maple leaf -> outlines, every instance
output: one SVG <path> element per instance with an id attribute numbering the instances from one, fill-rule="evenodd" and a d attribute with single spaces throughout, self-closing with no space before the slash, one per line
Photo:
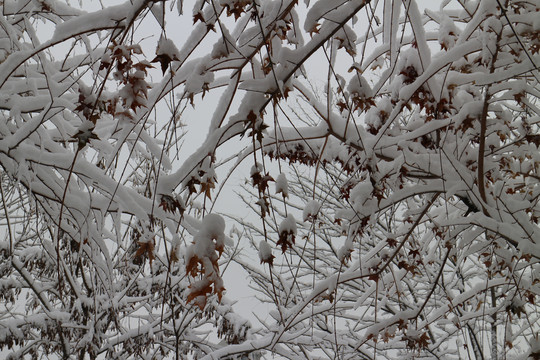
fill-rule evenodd
<path id="1" fill-rule="evenodd" d="M 391 333 L 387 330 L 383 333 L 382 338 L 383 342 L 388 343 L 390 339 L 392 339 L 394 336 L 395 335 Z"/>
<path id="2" fill-rule="evenodd" d="M 400 72 L 400 75 L 403 75 L 404 77 L 403 83 L 406 85 L 413 83 L 418 77 L 419 75 L 415 67 L 411 65 L 409 65 Z"/>
<path id="3" fill-rule="evenodd" d="M 257 115 L 255 114 L 253 110 L 250 110 L 250 111 L 247 117 L 247 121 L 251 123 L 255 121 L 257 119 Z"/>
<path id="4" fill-rule="evenodd" d="M 99 140 L 98 136 L 93 132 L 94 128 L 93 123 L 89 121 L 84 123 L 79 127 L 79 131 L 71 138 L 78 140 L 78 148 L 80 149 L 84 148 L 91 139 L 94 139 Z"/>
<path id="5" fill-rule="evenodd" d="M 455 195 L 467 206 L 467 210 L 464 216 L 466 216 L 470 214 L 471 212 L 474 213 L 478 212 L 480 211 L 476 205 L 466 196 Z"/>
<path id="6" fill-rule="evenodd" d="M 321 24 L 318 23 L 314 24 L 312 28 L 308 31 L 312 38 L 314 33 L 319 34 L 319 31 L 320 25 Z"/>
<path id="7" fill-rule="evenodd" d="M 506 308 L 506 311 L 512 314 L 517 315 L 518 318 L 521 318 L 521 314 L 524 314 L 526 317 L 525 305 L 524 307 L 525 303 L 522 299 L 514 298 L 511 302 Z"/>
<path id="8" fill-rule="evenodd" d="M 399 265 L 397 265 L 399 269 L 404 269 L 408 271 L 409 271 L 410 267 L 408 263 L 404 260 L 402 260 L 397 264 Z"/>
<path id="9" fill-rule="evenodd" d="M 135 97 L 131 102 L 129 108 L 135 112 L 136 112 L 137 108 L 144 107 L 146 107 L 147 106 L 140 102 L 139 102 L 137 98 L 139 97 Z"/>
<path id="10" fill-rule="evenodd" d="M 214 285 L 214 292 L 217 296 L 218 297 L 218 301 L 221 301 L 223 294 L 223 293 L 225 290 L 225 289 L 221 282 L 215 282 Z"/>
<path id="11" fill-rule="evenodd" d="M 250 111 L 247 116 L 246 120 L 242 121 L 244 122 L 244 129 L 241 134 L 241 138 L 243 138 L 243 137 L 247 131 L 253 127 L 258 117 L 257 116 L 253 110 L 250 110 Z M 250 132 L 250 136 L 252 133 L 253 132 Z"/>
<path id="12" fill-rule="evenodd" d="M 343 252 L 341 256 L 340 262 L 344 265 L 348 265 L 346 264 L 351 260 L 353 251 L 352 249 L 345 249 L 347 250 Z"/>
<path id="13" fill-rule="evenodd" d="M 141 61 L 141 62 L 134 64 L 133 67 L 134 68 L 137 70 L 143 71 L 145 74 L 146 76 L 147 74 L 148 68 L 155 68 L 151 64 L 146 61 Z"/>
<path id="14" fill-rule="evenodd" d="M 212 289 L 211 282 L 205 279 L 203 279 L 189 285 L 189 290 L 186 301 L 188 304 L 194 300 L 196 300 L 194 305 L 198 306 L 201 311 L 204 310 L 206 303 L 207 295 L 212 293 Z"/>
<path id="15" fill-rule="evenodd" d="M 170 254 L 169 259 L 169 260 L 171 263 L 175 263 L 179 261 L 179 258 L 177 254 L 178 250 L 177 248 L 173 248 Z"/>
<path id="16" fill-rule="evenodd" d="M 275 257 L 274 255 L 270 255 L 269 257 L 263 259 L 262 257 L 260 261 L 261 264 L 265 263 L 269 264 L 270 267 L 273 267 L 273 261 Z"/>
<path id="17" fill-rule="evenodd" d="M 262 140 L 264 136 L 263 133 L 269 126 L 267 125 L 261 120 L 261 121 L 256 123 L 253 130 L 249 132 L 248 136 L 255 136 L 255 137 L 259 143 L 262 143 Z"/>
<path id="18" fill-rule="evenodd" d="M 227 10 L 227 16 L 229 16 L 234 15 L 235 19 L 235 21 L 238 20 L 245 11 L 245 7 L 249 5 L 252 1 L 244 0 L 236 0 L 232 5 L 232 7 L 230 4 L 226 4 L 225 6 Z"/>
<path id="19" fill-rule="evenodd" d="M 190 194 L 196 193 L 197 191 L 195 185 L 200 184 L 200 180 L 198 178 L 194 177 L 192 177 L 187 183 L 185 186 L 188 188 Z"/>
<path id="20" fill-rule="evenodd" d="M 204 84 L 203 82 L 202 88 L 203 92 L 202 90 L 202 99 L 204 99 L 206 92 L 208 92 L 210 90 L 209 83 L 205 82 Z"/>
<path id="21" fill-rule="evenodd" d="M 122 110 L 124 111 L 116 112 L 115 115 L 119 118 L 123 118 L 131 120 L 135 119 L 134 118 L 133 114 L 128 110 Z"/>
<path id="22" fill-rule="evenodd" d="M 175 213 L 177 209 L 182 213 L 185 211 L 185 208 L 179 200 L 172 196 L 168 195 L 161 195 L 161 201 L 159 206 L 163 208 L 164 211 L 168 212 Z"/>
<path id="23" fill-rule="evenodd" d="M 193 107 L 195 107 L 194 102 L 194 93 L 192 92 L 190 92 L 186 94 L 186 96 L 190 101 L 190 105 Z"/>
<path id="24" fill-rule="evenodd" d="M 198 265 L 200 261 L 200 260 L 196 255 L 192 255 L 194 256 L 190 257 L 186 265 L 186 273 L 190 274 L 193 277 L 197 276 L 197 275 L 199 272 Z"/>
<path id="25" fill-rule="evenodd" d="M 272 176 L 270 176 L 268 172 L 263 176 L 262 177 L 260 173 L 256 173 L 252 174 L 252 182 L 254 186 L 257 186 L 260 191 L 264 193 L 268 188 L 270 184 L 267 184 L 271 181 L 275 181 Z"/>
<path id="26" fill-rule="evenodd" d="M 327 300 L 331 303 L 333 303 L 334 299 L 334 294 L 332 293 L 325 293 L 320 296 L 325 300 Z"/>
<path id="27" fill-rule="evenodd" d="M 200 194 L 201 193 L 205 192 L 204 193 L 206 197 L 211 200 L 211 190 L 215 188 L 215 185 L 212 179 L 210 179 L 206 181 L 208 182 L 204 182 L 200 184 L 201 186 Z"/>
<path id="28" fill-rule="evenodd" d="M 170 63 L 173 61 L 173 57 L 172 59 L 168 54 L 159 54 L 151 61 L 152 63 L 159 62 L 161 66 L 162 74 L 164 75 L 168 68 Z"/>
<path id="29" fill-rule="evenodd" d="M 410 335 L 405 335 L 404 338 L 407 342 L 407 348 L 412 349 L 410 350 L 417 349 L 424 349 L 428 347 L 429 343 L 429 337 L 426 332 L 421 333 L 423 334 L 417 335 L 418 334 Z"/>
<path id="30" fill-rule="evenodd" d="M 464 132 L 468 129 L 473 128 L 474 128 L 474 123 L 476 120 L 476 119 L 468 115 L 467 115 L 463 121 L 461 123 L 458 128 Z"/>
<path id="31" fill-rule="evenodd" d="M 139 247 L 136 252 L 134 256 L 135 258 L 139 258 L 144 256 L 148 258 L 151 266 L 154 258 L 154 245 L 153 241 L 149 241 L 147 242 L 138 242 Z"/>
<path id="32" fill-rule="evenodd" d="M 348 107 L 344 100 L 339 100 L 336 104 L 336 105 L 339 109 L 340 113 L 344 111 Z"/>
<path id="33" fill-rule="evenodd" d="M 411 249 L 408 253 L 414 257 L 420 257 L 420 253 L 419 249 Z"/>
<path id="34" fill-rule="evenodd" d="M 295 244 L 295 236 L 293 232 L 289 231 L 284 231 L 279 234 L 279 239 L 276 243 L 277 246 L 281 246 L 282 252 L 283 253 L 285 253 L 288 248 Z"/>
<path id="35" fill-rule="evenodd" d="M 198 21 L 205 22 L 204 18 L 201 12 L 199 12 L 193 15 L 193 24 L 197 23 Z"/>
<path id="36" fill-rule="evenodd" d="M 393 238 L 387 238 L 386 240 L 390 248 L 395 248 L 397 245 L 397 240 Z"/>
<path id="37" fill-rule="evenodd" d="M 398 322 L 398 329 L 401 330 L 406 330 L 408 327 L 407 322 L 403 319 L 399 319 Z"/>
<path id="38" fill-rule="evenodd" d="M 422 334 L 418 340 L 418 343 L 419 347 L 423 349 L 428 348 L 429 342 L 429 337 L 427 333 L 426 332 L 422 333 Z"/>
<path id="39" fill-rule="evenodd" d="M 259 200 L 255 203 L 260 206 L 261 214 L 262 217 L 264 218 L 268 213 L 270 205 L 268 201 L 268 197 L 266 196 L 261 197 L 263 198 L 259 198 Z"/>
<path id="40" fill-rule="evenodd" d="M 540 147 L 540 135 L 533 134 L 529 134 L 524 137 L 525 139 L 528 143 L 532 143 L 534 144 L 538 147 Z"/>

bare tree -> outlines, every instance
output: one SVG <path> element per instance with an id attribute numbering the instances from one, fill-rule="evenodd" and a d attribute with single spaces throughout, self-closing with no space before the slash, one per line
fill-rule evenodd
<path id="1" fill-rule="evenodd" d="M 12 358 L 99 358 L 252 359 L 277 356 L 293 359 L 456 358 L 487 359 L 540 358 L 538 295 L 540 291 L 539 162 L 538 53 L 540 49 L 539 3 L 532 1 L 444 1 L 438 9 L 421 9 L 415 0 L 344 1 L 232 0 L 164 1 L 135 0 L 94 10 L 56 0 L 3 1 L 0 34 L 0 142 L 1 187 L 0 346 Z M 242 165 L 252 169 L 242 195 L 259 221 L 239 220 L 244 230 L 227 233 L 225 219 L 212 212 L 227 179 Z M 257 300 L 272 309 L 253 325 L 232 310 L 235 294 L 226 294 L 223 272 L 232 260 L 249 274 Z M 207 133 L 196 150 L 182 148 L 182 142 L 203 125 Z M 199 114 L 197 129 L 187 113 Z M 311 86 L 316 76 L 324 85 Z M 252 247 L 259 251 L 254 262 Z"/>

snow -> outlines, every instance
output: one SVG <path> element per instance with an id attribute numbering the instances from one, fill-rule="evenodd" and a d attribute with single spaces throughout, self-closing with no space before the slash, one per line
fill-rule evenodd
<path id="1" fill-rule="evenodd" d="M 447 49 L 453 47 L 455 44 L 460 31 L 459 30 L 453 21 L 449 16 L 442 14 L 439 21 L 440 26 L 438 34 L 439 43 Z"/>
<path id="2" fill-rule="evenodd" d="M 306 16 L 304 24 L 304 29 L 307 33 L 313 30 L 318 22 L 326 15 L 330 13 L 337 8 L 342 4 L 346 2 L 346 0 L 329 1 L 319 0 L 315 4 L 311 6 Z"/>
<path id="3" fill-rule="evenodd" d="M 199 232 L 195 235 L 193 240 L 194 244 L 189 248 L 186 257 L 188 259 L 195 255 L 201 259 L 206 258 L 214 259 L 216 256 L 215 251 L 225 246 L 225 221 L 221 215 L 210 213 L 205 216 L 202 221 Z"/>
<path id="4" fill-rule="evenodd" d="M 287 178 L 285 173 L 280 173 L 277 178 L 275 182 L 275 193 L 277 194 L 281 193 L 284 198 L 286 198 L 289 196 L 288 187 L 288 183 Z"/>
<path id="5" fill-rule="evenodd" d="M 313 199 L 306 203 L 306 204 L 303 211 L 303 221 L 307 221 L 309 220 L 311 221 L 317 218 L 319 212 L 321 208 L 321 204 L 316 200 Z"/>
<path id="6" fill-rule="evenodd" d="M 256 164 L 251 167 L 250 172 L 250 177 L 252 177 L 257 174 L 260 174 L 263 170 L 263 166 L 258 161 Z"/>
<path id="7" fill-rule="evenodd" d="M 221 32 L 222 38 L 214 44 L 211 54 L 212 58 L 218 59 L 222 57 L 226 57 L 235 50 L 236 42 L 231 36 L 228 29 L 222 25 Z"/>
<path id="8" fill-rule="evenodd" d="M 411 26 L 414 33 L 415 39 L 421 65 L 422 72 L 428 67 L 431 61 L 431 52 L 428 44 L 426 40 L 426 36 L 424 28 L 424 24 L 416 1 L 410 1 L 407 14 Z M 432 80 L 429 78 L 428 82 Z"/>
<path id="9" fill-rule="evenodd" d="M 225 228 L 225 222 L 222 216 L 217 214 L 210 213 L 206 215 L 203 219 L 201 226 L 202 228 L 201 232 L 215 239 L 221 238 L 224 236 Z"/>
<path id="10" fill-rule="evenodd" d="M 262 263 L 263 262 L 267 262 L 272 260 L 273 256 L 272 254 L 272 250 L 269 244 L 266 240 L 262 240 L 259 244 L 259 257 Z"/>
<path id="11" fill-rule="evenodd" d="M 399 30 L 400 18 L 401 7 L 399 3 L 395 1 L 389 0 L 384 0 L 383 25 L 383 44 L 387 44 L 390 48 L 390 62 L 393 66 L 398 58 L 399 41 L 397 35 Z"/>
<path id="12" fill-rule="evenodd" d="M 540 18 L 536 16 L 533 15 L 535 14 L 531 14 L 529 15 L 534 16 L 533 25 L 533 29 L 536 31 L 540 31 Z"/>
<path id="13" fill-rule="evenodd" d="M 285 219 L 280 223 L 278 231 L 281 234 L 285 233 L 287 234 L 296 235 L 297 233 L 297 228 L 296 221 L 293 215 L 289 213 Z"/>
<path id="14" fill-rule="evenodd" d="M 530 354 L 536 354 L 536 357 L 539 353 L 540 355 L 540 335 L 536 334 L 534 335 L 533 335 L 529 341 L 530 341 Z"/>
<path id="15" fill-rule="evenodd" d="M 193 93 L 193 94 L 201 92 L 204 88 L 206 86 L 212 83 L 214 79 L 214 72 L 208 71 L 204 62 L 201 62 L 197 65 L 195 65 L 195 68 L 191 74 L 187 78 L 185 84 L 185 91 L 188 93 Z"/>
<path id="16" fill-rule="evenodd" d="M 168 55 L 169 58 L 174 60 L 178 60 L 180 54 L 173 40 L 169 38 L 165 38 L 164 36 L 161 36 L 158 42 L 158 44 L 156 50 L 156 55 Z"/>
<path id="17" fill-rule="evenodd" d="M 103 29 L 113 28 L 125 26 L 126 22 L 130 22 L 130 17 L 134 15 L 133 10 L 140 6 L 144 3 L 144 0 L 137 0 L 127 2 L 121 5 L 114 6 L 110 6 L 102 10 L 82 15 L 66 21 L 56 26 L 51 42 L 63 41 L 63 39 L 69 38 L 77 34 L 83 34 L 87 32 L 94 31 L 96 28 Z"/>
<path id="18" fill-rule="evenodd" d="M 373 95 L 372 89 L 367 81 L 363 76 L 359 74 L 352 75 L 352 77 L 347 86 L 347 91 L 354 95 L 359 97 L 363 99 L 372 97 Z"/>

